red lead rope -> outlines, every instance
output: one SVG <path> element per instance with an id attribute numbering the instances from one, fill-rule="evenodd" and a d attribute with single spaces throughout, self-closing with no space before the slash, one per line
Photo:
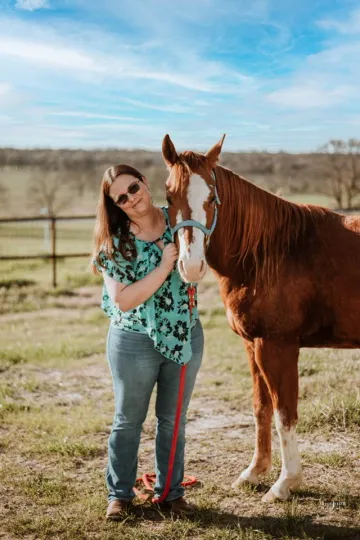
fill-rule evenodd
<path id="1" fill-rule="evenodd" d="M 158 503 L 163 502 L 166 498 L 168 494 L 170 489 L 173 470 L 175 458 L 177 443 L 179 428 L 180 420 L 182 409 L 183 396 L 185 384 L 186 376 L 186 365 L 181 366 L 180 378 L 178 396 L 176 412 L 174 428 L 171 448 L 170 452 L 168 465 L 168 469 L 165 486 L 162 495 L 158 498 L 153 498 L 152 501 Z"/>
<path id="2" fill-rule="evenodd" d="M 182 409 L 183 397 L 186 379 L 186 370 L 187 366 L 186 364 L 181 367 L 179 387 L 177 404 L 172 442 L 169 458 L 167 475 L 164 490 L 160 497 L 151 499 L 153 503 L 158 503 L 164 502 L 170 490 L 176 452 L 179 428 Z M 144 474 L 143 477 L 137 479 L 136 484 L 143 482 L 147 492 L 153 493 L 152 483 L 155 481 L 155 474 Z M 195 299 L 196 289 L 193 285 L 189 285 L 188 292 L 190 319 L 195 305 Z M 183 481 L 181 485 L 186 486 L 191 485 L 196 483 L 196 477 L 190 476 L 186 476 L 189 481 Z M 142 498 L 148 499 L 149 496 L 143 495 L 136 488 L 135 490 L 136 494 Z"/>
<path id="3" fill-rule="evenodd" d="M 189 307 L 190 315 L 190 320 L 192 316 L 192 312 L 195 307 L 195 301 L 196 287 L 192 285 L 189 285 L 188 288 Z"/>

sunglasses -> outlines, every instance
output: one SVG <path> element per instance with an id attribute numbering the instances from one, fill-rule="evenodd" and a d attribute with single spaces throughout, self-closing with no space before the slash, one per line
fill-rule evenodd
<path id="1" fill-rule="evenodd" d="M 127 193 L 122 194 L 115 198 L 114 200 L 115 204 L 122 206 L 127 203 L 129 200 L 128 194 L 133 195 L 137 193 L 140 189 L 140 180 L 138 180 L 134 182 L 128 187 Z"/>

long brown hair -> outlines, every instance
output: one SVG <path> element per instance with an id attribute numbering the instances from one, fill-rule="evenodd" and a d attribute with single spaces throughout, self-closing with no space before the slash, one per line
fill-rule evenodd
<path id="1" fill-rule="evenodd" d="M 136 255 L 136 250 L 133 238 L 130 234 L 130 220 L 127 215 L 113 200 L 109 194 L 111 185 L 117 177 L 123 174 L 128 174 L 143 181 L 144 177 L 138 170 L 130 166 L 123 164 L 108 168 L 105 172 L 103 176 L 100 188 L 100 194 L 97 206 L 96 219 L 94 231 L 94 247 L 92 257 L 92 269 L 95 274 L 100 273 L 94 261 L 103 267 L 100 257 L 100 253 L 103 252 L 105 256 L 113 260 L 116 249 L 125 259 L 130 261 L 134 259 Z M 114 246 L 114 236 L 119 238 L 119 247 Z"/>

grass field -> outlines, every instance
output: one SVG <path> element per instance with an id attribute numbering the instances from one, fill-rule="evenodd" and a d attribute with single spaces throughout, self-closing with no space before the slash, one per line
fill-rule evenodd
<path id="1" fill-rule="evenodd" d="M 251 459 L 254 439 L 254 428 L 251 409 L 251 380 L 241 342 L 227 325 L 214 280 L 210 273 L 200 288 L 200 311 L 205 332 L 206 347 L 204 360 L 190 407 L 187 434 L 186 473 L 197 475 L 199 483 L 187 492 L 187 498 L 199 508 L 194 518 L 181 520 L 158 512 L 149 505 L 138 508 L 140 516 L 130 517 L 123 523 L 107 523 L 104 518 L 107 503 L 104 476 L 107 442 L 113 415 L 112 384 L 104 354 L 108 322 L 99 308 L 100 286 L 87 272 L 85 261 L 73 261 L 62 269 L 64 286 L 53 292 L 46 286 L 44 269 L 27 270 L 38 278 L 34 284 L 3 287 L 0 333 L 0 538 L 9 539 L 123 540 L 238 539 L 360 539 L 360 396 L 359 351 L 303 350 L 300 359 L 300 405 L 299 444 L 304 470 L 304 483 L 289 502 L 270 505 L 261 502 L 261 496 L 279 474 L 280 464 L 278 441 L 274 431 L 274 470 L 258 488 L 245 487 L 235 492 L 229 486 Z M 139 474 L 152 471 L 155 421 L 152 402 L 144 429 L 139 458 Z"/>

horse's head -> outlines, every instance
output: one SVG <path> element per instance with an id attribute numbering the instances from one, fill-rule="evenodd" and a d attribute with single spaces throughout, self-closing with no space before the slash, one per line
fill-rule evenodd
<path id="1" fill-rule="evenodd" d="M 219 200 L 216 185 L 216 178 L 213 170 L 219 157 L 225 136 L 204 155 L 186 151 L 178 155 L 169 135 L 165 135 L 162 147 L 164 159 L 170 169 L 170 173 L 166 183 L 166 195 L 169 206 L 169 215 L 170 223 L 179 251 L 179 259 L 178 264 L 180 275 L 185 282 L 197 282 L 202 279 L 206 272 L 207 267 L 206 258 L 206 248 L 216 224 Z"/>

